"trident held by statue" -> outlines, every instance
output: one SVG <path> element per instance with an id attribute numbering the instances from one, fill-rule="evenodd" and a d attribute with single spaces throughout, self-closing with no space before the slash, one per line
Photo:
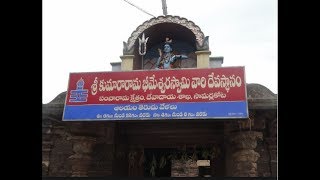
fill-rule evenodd
<path id="1" fill-rule="evenodd" d="M 141 40 L 139 37 L 139 53 L 142 57 L 142 65 L 141 70 L 143 67 L 143 57 L 146 53 L 146 44 L 149 38 L 150 37 L 145 38 L 145 36 L 143 32 Z"/>

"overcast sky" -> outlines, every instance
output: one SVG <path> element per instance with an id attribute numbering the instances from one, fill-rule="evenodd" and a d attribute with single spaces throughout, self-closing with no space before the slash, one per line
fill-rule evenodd
<path id="1" fill-rule="evenodd" d="M 123 0 L 43 0 L 43 16 L 42 75 L 42 102 L 47 103 L 54 99 L 59 93 L 67 91 L 69 72 L 86 72 L 111 71 L 110 62 L 120 62 L 123 48 L 123 41 L 127 41 L 133 31 L 140 25 L 153 17 L 132 6 Z M 258 83 L 267 87 L 273 92 L 277 93 L 278 73 L 277 18 L 277 0 L 170 0 L 166 0 L 168 15 L 176 15 L 192 21 L 200 27 L 205 36 L 209 36 L 209 47 L 211 52 L 211 57 L 218 56 L 224 56 L 223 67 L 232 66 L 245 66 L 247 83 Z M 161 0 L 127 0 L 157 17 L 163 15 Z"/>

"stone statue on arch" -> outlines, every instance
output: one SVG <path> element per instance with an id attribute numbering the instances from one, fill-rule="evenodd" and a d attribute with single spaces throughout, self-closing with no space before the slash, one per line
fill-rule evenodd
<path id="1" fill-rule="evenodd" d="M 159 49 L 158 48 L 159 53 L 159 57 L 157 60 L 155 67 L 155 69 L 169 69 L 176 68 L 175 63 L 176 61 L 180 59 L 183 60 L 188 59 L 188 56 L 184 55 L 177 55 L 173 54 L 173 49 L 171 43 L 172 43 L 172 39 L 166 38 L 165 43 L 163 47 L 163 50 Z"/>

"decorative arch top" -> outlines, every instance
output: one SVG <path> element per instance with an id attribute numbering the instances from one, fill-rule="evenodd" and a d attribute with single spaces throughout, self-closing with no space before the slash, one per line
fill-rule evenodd
<path id="1" fill-rule="evenodd" d="M 193 22 L 181 17 L 177 16 L 174 16 L 169 15 L 165 16 L 159 16 L 155 18 L 151 18 L 151 19 L 146 21 L 142 24 L 137 27 L 135 31 L 133 31 L 127 42 L 123 42 L 123 54 L 126 55 L 133 54 L 134 46 L 134 44 L 137 39 L 142 32 L 154 25 L 164 23 L 173 23 L 178 24 L 187 28 L 195 35 L 196 39 L 196 44 L 197 50 L 209 50 L 209 45 L 208 41 L 209 37 L 207 35 L 205 38 L 204 34 L 199 27 Z"/>

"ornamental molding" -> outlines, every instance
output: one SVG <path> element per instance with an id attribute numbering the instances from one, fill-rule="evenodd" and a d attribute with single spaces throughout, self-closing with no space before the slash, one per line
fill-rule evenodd
<path id="1" fill-rule="evenodd" d="M 135 42 L 141 33 L 145 31 L 147 29 L 155 25 L 163 23 L 172 23 L 177 24 L 183 26 L 187 28 L 195 35 L 196 39 L 196 44 L 197 50 L 209 50 L 208 36 L 205 37 L 204 34 L 199 27 L 193 22 L 181 17 L 177 16 L 174 16 L 169 15 L 165 16 L 159 16 L 155 18 L 151 18 L 151 19 L 146 21 L 142 24 L 137 27 L 135 31 L 133 31 L 131 35 L 128 39 L 127 42 L 123 42 L 123 54 L 126 55 L 132 55 L 133 53 L 133 47 Z"/>

